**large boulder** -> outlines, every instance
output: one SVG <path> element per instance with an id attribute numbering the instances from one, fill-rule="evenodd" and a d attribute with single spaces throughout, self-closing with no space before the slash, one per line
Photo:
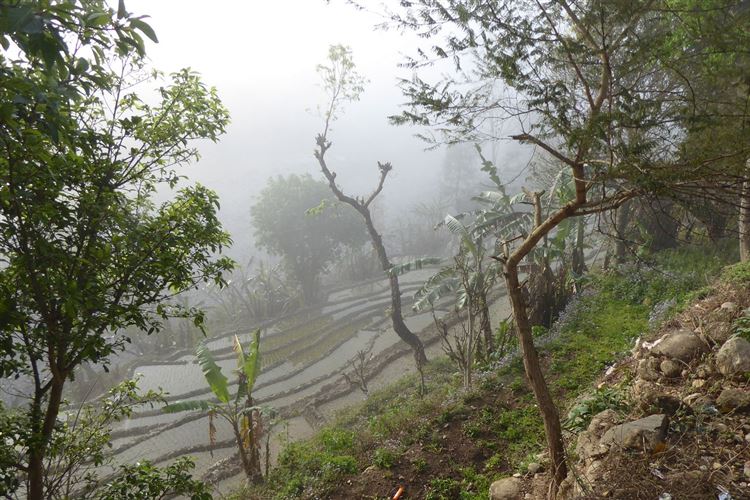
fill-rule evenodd
<path id="1" fill-rule="evenodd" d="M 523 498 L 522 493 L 522 481 L 520 478 L 512 477 L 501 479 L 492 483 L 490 487 L 490 500 L 517 500 Z"/>
<path id="2" fill-rule="evenodd" d="M 750 391 L 739 388 L 725 388 L 717 398 L 716 403 L 720 410 L 725 413 L 736 411 L 746 412 L 750 410 Z"/>
<path id="3" fill-rule="evenodd" d="M 623 448 L 652 451 L 665 440 L 669 420 L 666 414 L 657 414 L 616 426 L 608 430 L 604 435 L 601 441 L 601 444 Z"/>
<path id="4" fill-rule="evenodd" d="M 685 330 L 678 330 L 664 336 L 662 341 L 652 348 L 652 354 L 680 361 L 687 363 L 706 351 L 706 346 L 702 340 L 692 332 Z"/>
<path id="5" fill-rule="evenodd" d="M 728 340 L 720 349 L 716 357 L 716 365 L 720 373 L 729 377 L 740 375 L 750 372 L 750 342 L 740 337 L 735 337 Z"/>

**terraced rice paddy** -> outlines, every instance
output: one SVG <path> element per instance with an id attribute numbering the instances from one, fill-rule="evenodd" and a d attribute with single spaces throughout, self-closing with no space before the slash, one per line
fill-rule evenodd
<path id="1" fill-rule="evenodd" d="M 411 354 L 391 329 L 387 309 L 390 305 L 387 279 L 382 279 L 331 292 L 326 303 L 316 311 L 310 311 L 265 325 L 261 341 L 262 371 L 256 383 L 255 394 L 257 403 L 276 408 L 288 422 L 275 427 L 271 441 L 273 459 L 282 440 L 302 438 L 314 431 L 305 415 L 311 405 L 315 414 L 326 413 L 362 398 L 361 394 L 344 383 L 342 374 L 349 369 L 349 363 L 358 350 L 369 349 L 382 366 L 373 382 L 380 384 L 409 370 Z M 234 455 L 234 445 L 228 424 L 217 421 L 217 443 L 211 456 L 208 444 L 208 419 L 204 413 L 162 414 L 159 409 L 144 408 L 114 431 L 113 452 L 116 463 L 131 463 L 145 458 L 159 464 L 166 464 L 183 454 L 196 457 L 196 476 L 205 476 L 215 462 Z M 141 375 L 140 384 L 141 389 L 162 389 L 169 393 L 168 400 L 206 399 L 212 396 L 191 353 L 176 353 L 167 364 L 145 363 L 132 370 Z M 432 314 L 411 314 L 408 304 L 414 292 L 434 270 L 425 269 L 407 275 L 402 279 L 405 319 L 412 331 L 419 332 L 432 323 Z M 233 331 L 210 338 L 209 344 L 225 374 L 236 367 L 231 349 Z M 242 479 L 236 472 L 232 477 L 224 478 L 219 485 L 223 490 Z M 244 343 L 254 326 L 249 325 L 245 331 L 237 332 Z M 439 353 L 439 343 L 434 343 L 428 352 Z"/>

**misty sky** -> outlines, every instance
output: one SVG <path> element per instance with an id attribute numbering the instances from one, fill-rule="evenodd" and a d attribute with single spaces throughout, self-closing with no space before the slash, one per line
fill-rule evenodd
<path id="1" fill-rule="evenodd" d="M 223 0 L 212 2 L 192 0 L 126 0 L 126 8 L 133 13 L 151 15 L 150 23 L 157 33 L 160 43 L 148 45 L 148 53 L 155 67 L 167 73 L 188 66 L 201 73 L 205 82 L 216 87 L 232 118 L 228 133 L 216 144 L 201 144 L 202 161 L 185 171 L 190 177 L 216 190 L 221 198 L 223 221 L 235 240 L 233 255 L 240 258 L 247 254 L 250 233 L 249 212 L 253 194 L 261 190 L 268 175 L 308 172 L 322 179 L 312 154 L 314 138 L 322 122 L 315 108 L 324 101 L 315 67 L 325 61 L 329 45 L 340 43 L 351 46 L 359 72 L 370 80 L 360 102 L 350 104 L 330 135 L 335 145 L 328 153 L 329 162 L 344 189 L 356 195 L 370 189 L 377 180 L 376 161 L 390 161 L 395 166 L 383 196 L 391 213 L 404 209 L 435 192 L 444 155 L 442 151 L 424 152 L 426 144 L 412 136 L 418 130 L 388 125 L 387 116 L 398 112 L 404 99 L 396 85 L 397 77 L 410 77 L 408 70 L 396 66 L 403 61 L 402 53 L 412 53 L 417 45 L 416 37 L 373 29 L 380 20 L 375 14 L 355 10 L 342 1 L 306 0 L 283 0 L 263 1 Z"/>

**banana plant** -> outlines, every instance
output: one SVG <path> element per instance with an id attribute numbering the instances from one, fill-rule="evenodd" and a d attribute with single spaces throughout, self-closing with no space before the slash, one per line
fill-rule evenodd
<path id="1" fill-rule="evenodd" d="M 237 367 L 234 371 L 238 378 L 237 391 L 233 398 L 230 394 L 228 378 L 224 375 L 205 343 L 200 343 L 196 349 L 196 357 L 211 391 L 218 400 L 194 400 L 177 402 L 163 407 L 162 412 L 169 413 L 200 410 L 208 412 L 209 422 L 209 441 L 212 447 L 216 442 L 216 428 L 214 423 L 215 417 L 221 417 L 231 426 L 238 449 L 244 472 L 249 480 L 256 483 L 262 481 L 260 451 L 263 432 L 263 416 L 269 410 L 255 405 L 252 392 L 260 370 L 259 346 L 260 342 L 260 330 L 256 329 L 252 334 L 252 339 L 247 349 L 244 350 L 238 337 L 234 336 L 233 349 L 237 357 Z"/>

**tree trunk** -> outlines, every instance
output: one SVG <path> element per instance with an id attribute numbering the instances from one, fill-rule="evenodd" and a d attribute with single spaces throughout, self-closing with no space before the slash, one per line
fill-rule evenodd
<path id="1" fill-rule="evenodd" d="M 44 497 L 44 481 L 45 477 L 44 462 L 48 445 L 56 424 L 61 402 L 65 378 L 58 377 L 53 379 L 50 389 L 48 401 L 44 421 L 40 430 L 40 434 L 30 448 L 29 452 L 28 477 L 29 482 L 28 489 L 28 500 L 42 500 Z"/>
<path id="2" fill-rule="evenodd" d="M 491 321 L 489 309 L 487 302 L 486 293 L 482 291 L 481 303 L 480 305 L 481 309 L 480 313 L 481 317 L 480 329 L 484 338 L 484 343 L 485 353 L 488 358 L 495 351 L 494 337 L 491 325 Z"/>
<path id="3" fill-rule="evenodd" d="M 516 326 L 517 335 L 521 349 L 526 375 L 535 395 L 544 423 L 545 431 L 551 459 L 555 489 L 567 477 L 567 469 L 564 446 L 559 416 L 546 383 L 540 366 L 537 352 L 534 345 L 531 328 L 518 276 L 518 268 L 515 262 L 506 262 L 504 275 Z"/>
<path id="4" fill-rule="evenodd" d="M 649 251 L 656 252 L 667 249 L 675 248 L 678 244 L 679 223 L 672 214 L 675 205 L 673 201 L 668 199 L 656 199 L 648 206 L 643 206 L 638 218 L 645 228 L 650 240 L 647 244 Z"/>
<path id="5" fill-rule="evenodd" d="M 627 247 L 626 233 L 630 218 L 630 203 L 626 202 L 617 209 L 616 214 L 615 234 L 617 238 L 615 252 L 615 260 L 618 264 L 623 263 L 626 257 Z"/>
<path id="6" fill-rule="evenodd" d="M 582 276 L 586 270 L 584 246 L 585 236 L 585 225 L 583 217 L 579 217 L 577 221 L 577 233 L 575 245 L 572 258 L 572 272 L 577 276 Z"/>
<path id="7" fill-rule="evenodd" d="M 750 261 L 750 179 L 746 179 L 743 183 L 740 198 L 740 208 L 738 225 L 739 229 L 740 257 L 741 262 L 746 262 Z M 747 163 L 750 167 L 750 162 Z"/>
<path id="8" fill-rule="evenodd" d="M 239 427 L 239 423 L 236 419 L 232 421 L 232 425 L 235 437 L 238 447 L 239 454 L 246 477 L 252 482 L 256 482 L 256 481 L 252 465 L 245 449 L 243 439 Z"/>
<path id="9" fill-rule="evenodd" d="M 418 336 L 411 332 L 403 320 L 400 288 L 398 276 L 389 274 L 389 280 L 391 291 L 391 319 L 394 330 L 401 340 L 408 344 L 412 350 L 417 367 L 421 372 L 421 368 L 427 361 L 424 347 Z M 393 267 L 388 258 L 386 250 L 381 236 L 374 226 L 369 210 L 365 206 L 358 209 L 365 220 L 366 226 L 370 235 L 372 243 L 380 261 L 383 271 L 387 272 Z"/>

